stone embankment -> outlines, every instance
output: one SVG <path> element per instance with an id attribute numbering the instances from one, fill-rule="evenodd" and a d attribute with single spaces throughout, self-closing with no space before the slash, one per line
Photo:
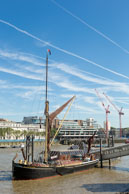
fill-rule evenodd
<path id="1" fill-rule="evenodd" d="M 20 146 L 24 144 L 25 145 L 26 144 L 26 140 L 0 140 L 0 148 L 10 148 L 11 146 L 11 148 L 15 147 L 13 148 L 18 147 L 22 147 Z M 40 139 L 38 141 L 38 139 L 34 141 L 34 144 L 37 145 L 43 145 L 44 144 L 44 140 Z"/>

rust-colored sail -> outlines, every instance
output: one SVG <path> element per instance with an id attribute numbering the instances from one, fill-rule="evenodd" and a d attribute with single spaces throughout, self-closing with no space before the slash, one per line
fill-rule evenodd
<path id="1" fill-rule="evenodd" d="M 75 96 L 73 96 L 73 97 L 60 107 L 55 111 L 50 114 L 49 116 L 49 120 L 51 123 L 53 119 L 62 111 L 63 111 L 64 108 L 72 101 Z"/>
<path id="2" fill-rule="evenodd" d="M 91 148 L 91 144 L 93 143 L 94 137 L 97 131 L 95 131 L 93 135 L 88 139 L 88 149 L 87 153 L 89 153 Z"/>

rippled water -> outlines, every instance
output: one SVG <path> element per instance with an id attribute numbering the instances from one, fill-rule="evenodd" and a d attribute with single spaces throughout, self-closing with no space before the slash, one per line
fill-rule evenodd
<path id="1" fill-rule="evenodd" d="M 129 156 L 123 157 L 118 159 L 114 161 L 112 161 L 112 166 L 109 170 L 108 163 L 104 163 L 104 167 L 103 169 L 99 168 L 90 169 L 90 170 L 83 172 L 76 172 L 78 173 L 62 176 L 56 176 L 56 177 L 39 180 L 21 181 L 12 181 L 11 165 L 12 159 L 17 151 L 19 155 L 21 155 L 20 150 L 21 149 L 14 149 L 11 148 L 7 149 L 0 149 L 0 194 L 52 194 L 50 193 L 57 194 L 74 194 L 97 193 L 129 193 Z"/>

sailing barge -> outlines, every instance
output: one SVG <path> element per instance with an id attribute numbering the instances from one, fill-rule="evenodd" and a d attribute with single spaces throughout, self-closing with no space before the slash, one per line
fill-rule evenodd
<path id="1" fill-rule="evenodd" d="M 25 155 L 24 150 L 22 147 L 23 160 L 18 160 L 20 161 L 16 162 L 16 156 L 12 161 L 12 176 L 13 180 L 22 180 L 37 179 L 49 177 L 59 175 L 63 175 L 89 169 L 96 166 L 99 160 L 94 158 L 96 157 L 92 154 L 90 154 L 90 149 L 86 150 L 87 149 L 81 150 L 67 150 L 66 152 L 56 151 L 51 151 L 50 149 L 56 135 L 61 127 L 60 125 L 59 128 L 56 133 L 52 141 L 50 143 L 50 135 L 51 125 L 54 118 L 69 104 L 70 104 L 68 110 L 70 107 L 75 97 L 76 96 L 73 97 L 63 105 L 54 112 L 50 114 L 49 113 L 49 103 L 47 98 L 47 94 L 48 72 L 48 54 L 50 54 L 50 50 L 47 51 L 46 60 L 46 92 L 45 111 L 46 121 L 45 142 L 45 151 L 42 151 L 39 155 L 38 159 L 36 161 L 33 157 L 33 136 L 32 139 L 28 136 L 26 142 L 26 153 Z M 29 160 L 31 154 L 31 162 Z M 31 153 L 30 152 L 31 149 Z"/>

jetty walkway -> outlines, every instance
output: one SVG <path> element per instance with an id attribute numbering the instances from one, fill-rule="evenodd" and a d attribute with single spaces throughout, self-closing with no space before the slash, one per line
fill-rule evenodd
<path id="1" fill-rule="evenodd" d="M 101 147 L 101 149 L 96 149 L 98 150 L 91 152 L 97 155 L 95 156 L 100 160 L 108 160 L 120 157 L 129 155 L 129 144 L 123 144 L 121 145 L 116 146 L 112 147 L 104 148 Z"/>

